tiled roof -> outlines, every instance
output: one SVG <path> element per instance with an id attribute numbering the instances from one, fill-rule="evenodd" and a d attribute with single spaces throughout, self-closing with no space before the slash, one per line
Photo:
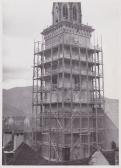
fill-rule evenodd
<path id="1" fill-rule="evenodd" d="M 109 162 L 110 165 L 115 165 L 115 151 L 113 150 L 100 150 L 100 151 L 108 162 Z M 89 158 L 89 162 L 91 160 L 92 156 L 97 150 L 95 150 L 91 155 Z"/>
<path id="2" fill-rule="evenodd" d="M 33 150 L 30 146 L 23 142 L 14 152 L 14 154 L 13 158 L 7 159 L 7 164 L 10 165 L 88 165 L 89 161 L 89 158 L 85 158 L 81 160 L 65 161 L 59 163 L 50 161 L 47 160 L 42 157 L 41 158 L 41 153 L 39 151 L 37 152 Z M 101 149 L 101 152 L 108 161 L 110 164 L 111 165 L 115 165 L 115 152 L 113 151 L 102 151 Z"/>
<path id="3" fill-rule="evenodd" d="M 43 158 L 41 156 L 39 151 L 37 152 L 34 151 L 31 147 L 24 143 L 23 143 L 14 151 L 14 155 L 13 158 L 7 161 L 7 165 L 88 165 L 88 158 L 80 160 L 76 160 L 72 161 L 61 162 L 59 163 L 46 160 Z"/>
<path id="4" fill-rule="evenodd" d="M 115 165 L 115 151 L 101 151 L 105 157 L 108 161 L 110 165 Z"/>
<path id="5" fill-rule="evenodd" d="M 44 158 L 39 158 L 35 151 L 30 147 L 26 144 L 24 143 L 22 143 L 16 150 L 14 154 L 14 155 L 13 159 L 10 160 L 8 164 L 13 165 L 38 165 L 38 162 L 41 161 L 43 162 L 41 163 L 46 163 L 46 160 L 42 159 Z"/>

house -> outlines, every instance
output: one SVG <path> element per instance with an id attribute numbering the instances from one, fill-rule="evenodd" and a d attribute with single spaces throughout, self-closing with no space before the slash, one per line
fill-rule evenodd
<path id="1" fill-rule="evenodd" d="M 97 150 L 90 156 L 89 160 L 88 164 L 89 162 L 89 165 L 117 165 L 118 163 L 118 149 L 112 150 L 108 151 L 110 150 L 103 150 L 99 149 Z"/>

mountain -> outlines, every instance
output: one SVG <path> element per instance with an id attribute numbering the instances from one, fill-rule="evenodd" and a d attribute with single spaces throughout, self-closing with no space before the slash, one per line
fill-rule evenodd
<path id="1" fill-rule="evenodd" d="M 3 94 L 2 92 L 3 98 L 3 116 L 31 116 L 32 114 L 32 86 L 27 86 L 29 87 L 18 87 L 6 90 L 7 89 L 3 89 Z"/>

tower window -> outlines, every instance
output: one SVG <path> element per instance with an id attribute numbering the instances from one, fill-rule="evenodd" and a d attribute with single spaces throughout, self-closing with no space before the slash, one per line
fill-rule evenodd
<path id="1" fill-rule="evenodd" d="M 74 81 L 75 85 L 79 84 L 79 76 L 76 76 L 74 79 Z"/>
<path id="2" fill-rule="evenodd" d="M 68 12 L 67 5 L 64 5 L 63 8 L 63 17 L 67 19 L 68 17 Z"/>
<path id="3" fill-rule="evenodd" d="M 77 10 L 75 6 L 73 8 L 73 19 L 76 20 L 77 20 Z"/>
<path id="4" fill-rule="evenodd" d="M 80 83 L 79 76 L 76 76 L 74 79 L 75 89 L 79 89 L 80 87 Z"/>
<path id="5" fill-rule="evenodd" d="M 57 84 L 57 76 L 53 76 L 52 79 L 52 84 Z"/>

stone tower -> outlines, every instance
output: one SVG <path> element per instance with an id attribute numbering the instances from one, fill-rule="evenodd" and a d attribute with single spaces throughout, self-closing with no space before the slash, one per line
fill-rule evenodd
<path id="1" fill-rule="evenodd" d="M 34 59 L 33 84 L 33 117 L 35 120 L 35 126 L 33 129 L 33 140 L 35 145 L 40 147 L 42 156 L 47 159 L 59 162 L 63 161 L 80 159 L 88 157 L 95 149 L 95 147 L 99 146 L 103 147 L 103 143 L 104 127 L 103 129 L 104 103 L 103 78 L 103 67 L 102 50 L 97 46 L 92 47 L 90 40 L 91 39 L 91 35 L 94 30 L 91 26 L 82 24 L 81 3 L 79 2 L 66 2 L 54 2 L 52 11 L 53 17 L 53 24 L 42 32 L 44 43 L 40 44 L 40 42 L 35 42 Z"/>

